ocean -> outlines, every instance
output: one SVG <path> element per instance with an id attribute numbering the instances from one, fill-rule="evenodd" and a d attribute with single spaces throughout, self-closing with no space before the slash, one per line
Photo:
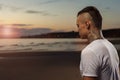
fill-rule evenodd
<path id="1" fill-rule="evenodd" d="M 37 39 L 33 38 L 31 39 L 27 38 L 29 39 L 0 39 L 0 53 L 9 52 L 14 52 L 29 51 L 81 51 L 87 44 L 87 40 L 83 39 L 74 39 L 76 38 L 70 39 L 62 39 L 64 38 L 60 39 Z M 117 49 L 120 49 L 120 38 L 111 38 L 113 39 L 108 39 L 110 40 L 114 42 L 115 42 L 115 40 L 119 41 L 119 43 L 115 44 L 114 44 Z"/>
<path id="2" fill-rule="evenodd" d="M 0 52 L 14 52 L 18 51 L 16 52 L 23 51 L 80 51 L 86 44 L 86 40 L 78 39 L 0 39 Z"/>

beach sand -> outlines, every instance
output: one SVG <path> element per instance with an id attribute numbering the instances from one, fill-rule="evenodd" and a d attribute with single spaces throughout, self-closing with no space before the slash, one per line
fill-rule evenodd
<path id="1" fill-rule="evenodd" d="M 0 79 L 3 80 L 80 80 L 79 64 L 80 60 L 80 52 L 69 52 L 57 51 L 59 52 L 56 51 L 52 52 L 24 52 L 12 53 L 8 53 L 0 54 L 1 57 L 0 62 Z"/>
<path id="2" fill-rule="evenodd" d="M 55 51 L 51 52 L 22 52 L 10 53 L 6 53 L 0 54 L 0 80 L 81 80 L 79 68 L 80 58 L 80 52 L 78 51 L 66 51 L 68 52 L 62 51 Z M 120 53 L 120 49 L 118 52 Z"/>

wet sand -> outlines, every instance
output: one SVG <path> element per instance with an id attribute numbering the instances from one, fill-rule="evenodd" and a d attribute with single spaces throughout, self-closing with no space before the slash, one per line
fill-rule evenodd
<path id="1" fill-rule="evenodd" d="M 80 58 L 80 52 L 65 52 L 61 51 L 59 52 L 55 51 L 57 52 L 28 52 L 10 53 L 0 54 L 1 58 L 0 59 L 0 79 L 3 80 L 80 80 L 79 64 Z"/>

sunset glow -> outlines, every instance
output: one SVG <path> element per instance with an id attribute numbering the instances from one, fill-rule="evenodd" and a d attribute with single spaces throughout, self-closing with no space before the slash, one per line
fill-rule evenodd
<path id="1" fill-rule="evenodd" d="M 15 29 L 10 27 L 12 26 L 6 26 L 2 29 L 1 36 L 6 38 L 9 37 L 19 37 L 19 33 L 18 32 L 14 30 Z"/>

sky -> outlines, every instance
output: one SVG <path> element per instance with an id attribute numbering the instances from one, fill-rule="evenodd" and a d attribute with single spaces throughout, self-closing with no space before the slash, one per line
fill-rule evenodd
<path id="1" fill-rule="evenodd" d="M 78 12 L 82 9 L 87 6 L 94 6 L 99 9 L 99 10 L 103 17 L 103 29 L 109 29 L 116 28 L 120 28 L 120 7 L 119 9 L 120 0 L 0 0 L 0 31 L 3 30 L 3 32 L 8 32 L 8 34 L 12 31 L 14 32 L 15 30 L 17 31 L 21 30 L 21 32 L 27 33 L 28 30 L 28 33 L 42 33 L 54 31 L 77 31 L 76 22 L 76 16 Z M 3 27 L 8 27 L 7 29 Z M 10 30 L 10 29 L 14 29 L 14 30 Z"/>

